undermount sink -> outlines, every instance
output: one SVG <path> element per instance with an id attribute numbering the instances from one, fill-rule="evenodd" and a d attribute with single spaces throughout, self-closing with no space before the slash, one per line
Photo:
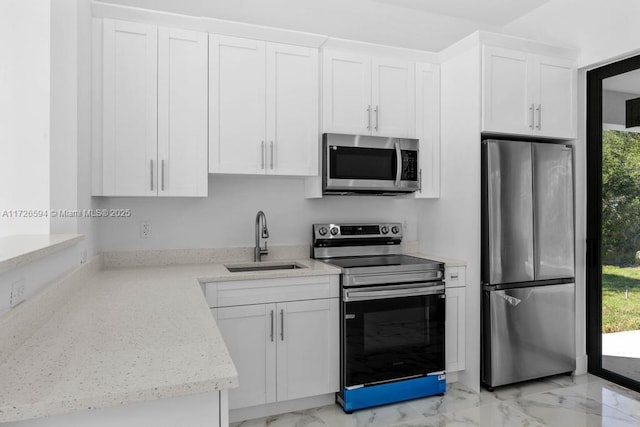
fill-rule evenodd
<path id="1" fill-rule="evenodd" d="M 233 265 L 225 265 L 225 266 L 229 272 L 245 272 L 260 271 L 283 270 L 288 270 L 308 268 L 306 266 L 296 263 L 281 263 L 275 264 L 271 263 L 269 264 L 255 264 Z"/>

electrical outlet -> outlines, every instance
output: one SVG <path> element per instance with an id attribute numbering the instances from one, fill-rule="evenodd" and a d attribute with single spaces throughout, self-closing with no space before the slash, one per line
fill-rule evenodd
<path id="1" fill-rule="evenodd" d="M 26 283 L 23 277 L 12 284 L 10 300 L 10 307 L 13 307 L 17 305 L 25 299 Z"/>
<path id="2" fill-rule="evenodd" d="M 144 221 L 140 223 L 140 238 L 147 239 L 148 239 L 152 237 L 152 230 L 150 221 Z"/>

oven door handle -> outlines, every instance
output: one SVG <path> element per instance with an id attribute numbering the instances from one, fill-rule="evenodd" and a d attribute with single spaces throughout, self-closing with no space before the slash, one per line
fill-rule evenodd
<path id="1" fill-rule="evenodd" d="M 442 270 L 432 270 L 430 271 L 403 273 L 358 274 L 352 275 L 343 275 L 344 284 L 347 286 L 359 286 L 376 285 L 398 283 L 406 283 L 411 282 L 418 283 L 422 283 L 426 281 L 442 279 L 443 275 Z"/>
<path id="2" fill-rule="evenodd" d="M 426 284 L 410 284 L 412 285 L 390 286 L 383 286 L 366 288 L 348 289 L 344 289 L 343 294 L 343 301 L 347 302 L 395 298 L 413 296 L 435 295 L 440 294 L 444 296 L 445 288 L 444 284 L 424 286 Z"/>
<path id="3" fill-rule="evenodd" d="M 397 169 L 395 183 L 395 187 L 400 187 L 402 171 L 402 154 L 399 140 L 396 140 L 394 146 L 395 146 L 396 156 L 396 165 Z"/>

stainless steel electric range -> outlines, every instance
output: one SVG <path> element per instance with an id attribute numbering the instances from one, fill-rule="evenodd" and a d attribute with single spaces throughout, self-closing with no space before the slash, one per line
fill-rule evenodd
<path id="1" fill-rule="evenodd" d="M 446 390 L 445 371 L 445 304 L 444 263 L 401 254 L 402 226 L 398 223 L 334 224 L 313 224 L 312 257 L 341 268 L 340 387 L 336 399 L 345 412 L 442 393 Z"/>

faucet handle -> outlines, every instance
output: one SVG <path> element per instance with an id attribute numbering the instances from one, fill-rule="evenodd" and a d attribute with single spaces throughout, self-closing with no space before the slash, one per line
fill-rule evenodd
<path id="1" fill-rule="evenodd" d="M 260 249 L 260 253 L 263 255 L 267 255 L 269 253 L 267 243 L 267 241 L 263 242 L 265 243 L 264 249 Z"/>

